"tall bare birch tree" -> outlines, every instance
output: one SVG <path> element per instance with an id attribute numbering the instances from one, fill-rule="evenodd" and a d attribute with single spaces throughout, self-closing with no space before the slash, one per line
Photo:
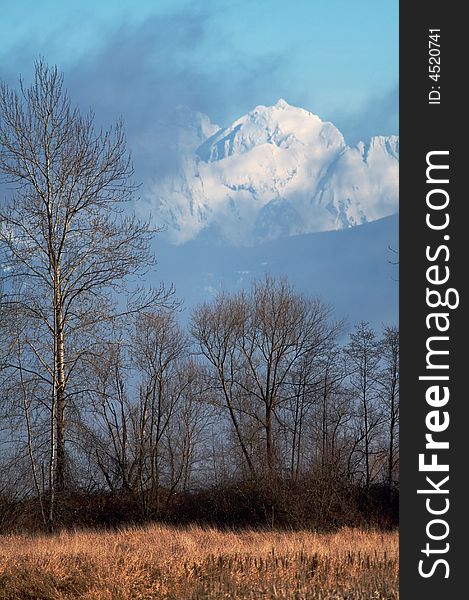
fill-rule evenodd
<path id="1" fill-rule="evenodd" d="M 22 374 L 28 373 L 47 385 L 49 398 L 43 398 L 50 415 L 50 487 L 49 528 L 53 524 L 54 496 L 67 487 L 67 458 L 66 454 L 67 408 L 72 396 L 71 384 L 74 370 L 92 346 L 97 327 L 121 313 L 134 311 L 161 302 L 166 293 L 161 289 L 143 295 L 136 290 L 128 296 L 126 305 L 116 302 L 117 293 L 126 291 L 129 277 L 143 274 L 154 261 L 149 248 L 152 233 L 151 226 L 123 213 L 123 203 L 130 200 L 135 189 L 131 182 L 132 166 L 121 122 L 105 131 L 95 127 L 93 114 L 82 114 L 71 102 L 64 87 L 62 74 L 39 60 L 36 65 L 33 83 L 28 88 L 20 77 L 18 91 L 3 83 L 0 87 L 0 174 L 9 185 L 10 197 L 0 200 L 0 246 L 4 295 L 2 311 L 16 311 L 25 322 L 31 322 L 35 335 L 30 339 L 25 334 L 23 342 L 29 353 L 30 364 L 21 366 Z M 20 368 L 13 356 L 7 367 L 14 373 Z"/>

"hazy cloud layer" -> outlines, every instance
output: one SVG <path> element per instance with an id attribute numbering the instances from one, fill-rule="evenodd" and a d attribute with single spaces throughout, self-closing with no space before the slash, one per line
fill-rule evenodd
<path id="1" fill-rule="evenodd" d="M 344 111 L 339 113 L 334 117 L 335 123 L 341 130 L 349 144 L 354 145 L 361 140 L 366 140 L 375 135 L 394 135 L 398 133 L 399 88 L 396 84 L 388 93 L 371 98 L 368 101 L 362 108 L 355 112 L 351 113 Z"/>
<path id="2" fill-rule="evenodd" d="M 298 56 L 299 47 L 284 46 L 281 38 L 275 42 L 275 50 L 261 50 L 255 54 L 240 47 L 220 25 L 224 3 L 189 4 L 180 9 L 150 17 L 139 25 L 122 24 L 107 28 L 98 43 L 88 47 L 74 61 L 69 55 L 59 67 L 65 71 L 66 83 L 73 101 L 85 110 L 93 108 L 98 122 L 106 127 L 117 118 L 123 117 L 136 168 L 136 178 L 146 184 L 177 169 L 180 156 L 178 145 L 190 115 L 177 107 L 204 113 L 215 123 L 225 126 L 258 104 L 273 104 L 280 97 L 319 113 L 322 118 L 333 120 L 350 143 L 378 134 L 397 133 L 397 87 L 384 97 L 373 98 L 357 113 L 342 111 L 329 115 L 301 102 L 300 91 L 308 82 L 304 81 L 292 85 L 292 66 Z M 43 54 L 48 61 L 48 50 L 54 46 L 54 35 L 41 38 L 40 31 L 34 30 L 31 36 L 19 42 L 4 58 L 3 78 L 12 84 L 20 71 L 29 79 L 34 59 Z M 338 99 L 334 98 L 334 106 L 341 105 Z"/>
<path id="3" fill-rule="evenodd" d="M 212 121 L 224 125 L 236 117 L 240 106 L 246 111 L 252 108 L 252 98 L 261 99 L 269 95 L 268 90 L 273 87 L 286 60 L 279 55 L 269 54 L 254 60 L 230 51 L 228 40 L 220 39 L 220 59 L 206 68 L 205 53 L 213 51 L 215 32 L 210 14 L 200 10 L 187 11 L 152 18 L 139 27 L 128 29 L 122 26 L 109 37 L 99 52 L 89 55 L 67 73 L 67 83 L 73 97 L 83 107 L 93 107 L 99 121 L 106 122 L 122 116 L 136 163 L 138 177 L 145 179 L 150 175 L 158 177 L 173 169 L 178 163 L 177 141 L 189 117 L 186 113 L 175 110 L 181 107 L 207 114 Z"/>

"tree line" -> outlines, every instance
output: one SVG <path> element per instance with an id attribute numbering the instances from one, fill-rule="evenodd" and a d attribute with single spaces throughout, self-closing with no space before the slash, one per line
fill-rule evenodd
<path id="1" fill-rule="evenodd" d="M 142 289 L 138 283 L 155 262 L 149 247 L 155 231 L 124 208 L 136 189 L 132 182 L 133 171 L 121 123 L 105 131 L 96 127 L 92 113 L 84 115 L 70 103 L 60 72 L 39 60 L 32 85 L 13 90 L 3 82 L 0 88 L 0 166 L 5 192 L 0 201 L 0 445 L 0 517 L 4 524 L 31 521 L 51 530 L 63 524 L 162 518 L 166 519 L 327 526 L 373 518 L 383 523 L 395 522 L 398 473 L 399 396 L 399 339 L 397 328 L 388 326 L 378 333 L 363 321 L 346 337 L 345 326 L 320 299 L 299 294 L 285 278 L 264 277 L 238 293 L 221 293 L 195 309 L 183 328 L 173 288 Z"/>

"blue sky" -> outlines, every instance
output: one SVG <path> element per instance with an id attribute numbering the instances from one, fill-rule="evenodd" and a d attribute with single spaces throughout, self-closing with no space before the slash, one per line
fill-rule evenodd
<path id="1" fill-rule="evenodd" d="M 274 0 L 256 0 L 184 2 L 180 0 L 104 0 L 98 1 L 18 0 L 4 4 L 0 21 L 0 60 L 2 76 L 10 81 L 19 72 L 29 76 L 35 58 L 42 54 L 49 63 L 56 63 L 65 72 L 69 89 L 77 100 L 109 113 L 118 112 L 126 119 L 126 112 L 144 108 L 141 95 L 146 95 L 147 106 L 164 107 L 176 101 L 207 113 L 217 123 L 225 125 L 257 104 L 271 104 L 281 97 L 336 123 L 349 138 L 397 132 L 398 34 L 398 0 L 293 0 L 289 2 Z"/>

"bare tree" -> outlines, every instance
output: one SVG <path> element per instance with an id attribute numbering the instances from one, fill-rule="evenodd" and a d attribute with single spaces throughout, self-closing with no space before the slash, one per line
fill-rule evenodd
<path id="1" fill-rule="evenodd" d="M 380 359 L 379 344 L 374 331 L 367 322 L 361 321 L 350 335 L 350 341 L 345 350 L 349 365 L 350 379 L 350 385 L 356 396 L 360 408 L 359 413 L 359 434 L 356 441 L 355 448 L 363 441 L 364 472 L 365 490 L 369 489 L 373 474 L 373 461 L 374 453 L 373 440 L 380 433 L 379 428 L 381 417 L 377 403 L 378 396 L 377 383 Z"/>
<path id="2" fill-rule="evenodd" d="M 201 306 L 194 314 L 192 331 L 201 351 L 212 367 L 213 379 L 227 409 L 243 455 L 251 475 L 256 476 L 259 472 L 255 465 L 254 454 L 259 467 L 264 468 L 269 475 L 273 475 L 279 466 L 278 445 L 275 434 L 283 425 L 281 415 L 283 407 L 292 396 L 299 397 L 294 385 L 294 373 L 301 360 L 308 356 L 312 362 L 336 336 L 338 326 L 329 321 L 330 308 L 318 300 L 305 298 L 295 292 L 286 280 L 276 280 L 267 276 L 264 281 L 254 282 L 249 293 L 240 293 L 231 297 L 220 295 L 213 303 Z"/>
<path id="3" fill-rule="evenodd" d="M 41 332 L 40 347 L 25 336 L 30 366 L 23 364 L 23 372 L 30 371 L 49 385 L 48 398 L 44 398 L 50 414 L 50 489 L 49 526 L 52 527 L 55 493 L 65 490 L 67 483 L 67 460 L 66 455 L 67 407 L 76 391 L 72 390 L 74 372 L 81 359 L 92 350 L 97 330 L 120 314 L 129 313 L 162 301 L 166 293 L 162 289 L 142 295 L 135 287 L 125 306 L 122 300 L 117 304 L 116 294 L 128 289 L 129 277 L 141 275 L 154 263 L 149 248 L 152 231 L 149 225 L 123 213 L 123 203 L 131 199 L 134 187 L 130 182 L 132 168 L 121 123 L 105 131 L 94 128 L 93 114 L 83 115 L 73 107 L 63 86 L 63 76 L 40 60 L 36 65 L 34 82 L 28 88 L 20 78 L 19 92 L 2 83 L 0 87 L 0 172 L 11 187 L 12 193 L 0 209 L 0 247 L 5 294 L 2 309 L 16 311 Z M 18 362 L 13 361 L 7 366 L 18 373 Z"/>
<path id="4" fill-rule="evenodd" d="M 211 368 L 207 373 L 207 381 L 213 392 L 219 395 L 221 405 L 226 407 L 237 441 L 250 476 L 254 478 L 256 473 L 251 450 L 244 434 L 241 422 L 242 416 L 242 409 L 239 403 L 240 397 L 240 390 L 236 382 L 242 377 L 241 368 L 238 359 L 238 345 L 240 324 L 244 317 L 244 297 L 231 297 L 221 293 L 212 304 L 203 304 L 194 311 L 191 329 L 192 334 L 199 347 L 201 353 L 207 361 Z"/>
<path id="5" fill-rule="evenodd" d="M 104 478 L 108 488 L 113 491 L 125 490 L 138 499 L 142 512 L 146 517 L 159 515 L 168 505 L 177 487 L 188 488 L 202 430 L 206 423 L 206 406 L 200 402 L 204 384 L 197 365 L 189 356 L 187 338 L 176 320 L 174 311 L 163 310 L 143 313 L 136 317 L 133 335 L 117 330 L 115 339 L 105 343 L 99 356 L 91 357 L 84 375 L 90 382 L 88 393 L 90 412 L 83 429 L 84 436 L 96 450 L 91 458 Z"/>
<path id="6" fill-rule="evenodd" d="M 339 348 L 335 344 L 335 334 L 322 343 L 316 345 L 296 362 L 289 379 L 288 392 L 288 402 L 285 406 L 282 417 L 285 424 L 287 437 L 286 444 L 289 449 L 289 469 L 294 480 L 319 463 L 323 472 L 329 467 L 333 460 L 336 449 L 337 436 L 343 423 L 342 414 L 342 390 L 341 386 L 345 376 L 341 361 Z"/>
<path id="7" fill-rule="evenodd" d="M 384 413 L 387 430 L 386 434 L 388 443 L 387 456 L 387 479 L 388 493 L 390 500 L 392 499 L 396 467 L 398 463 L 399 398 L 399 330 L 395 327 L 387 326 L 384 330 L 383 336 L 380 343 L 380 348 L 383 366 L 379 375 L 379 394 L 384 409 Z"/>
<path id="8" fill-rule="evenodd" d="M 132 349 L 133 359 L 140 375 L 138 408 L 137 412 L 139 448 L 139 463 L 138 476 L 140 493 L 145 507 L 149 503 L 158 514 L 160 507 L 160 490 L 165 436 L 189 385 L 189 379 L 182 374 L 186 366 L 184 360 L 187 356 L 187 341 L 185 335 L 176 321 L 173 312 L 163 311 L 159 313 L 145 313 L 137 320 L 136 331 Z M 172 492 L 182 473 L 177 477 L 173 476 Z"/>
<path id="9" fill-rule="evenodd" d="M 132 433 L 132 402 L 127 383 L 131 375 L 127 344 L 116 331 L 115 338 L 102 344 L 100 353 L 96 353 L 87 360 L 83 375 L 88 383 L 87 418 L 83 419 L 82 432 L 85 441 L 92 449 L 89 458 L 96 471 L 101 473 L 110 491 L 123 490 L 129 491 L 134 488 L 137 468 L 136 445 Z"/>

